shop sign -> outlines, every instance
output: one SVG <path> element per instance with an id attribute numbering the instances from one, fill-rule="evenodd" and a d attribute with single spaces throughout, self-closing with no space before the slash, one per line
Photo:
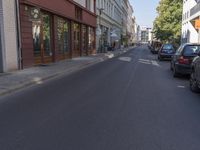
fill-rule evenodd
<path id="1" fill-rule="evenodd" d="M 196 19 L 198 20 L 195 20 L 195 29 L 200 29 L 200 19 Z"/>

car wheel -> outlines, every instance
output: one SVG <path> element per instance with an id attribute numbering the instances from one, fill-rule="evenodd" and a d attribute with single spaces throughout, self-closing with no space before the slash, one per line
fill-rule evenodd
<path id="1" fill-rule="evenodd" d="M 199 89 L 198 85 L 194 76 L 194 72 L 191 73 L 190 82 L 190 88 L 192 92 L 199 93 L 200 91 L 200 87 Z"/>
<path id="2" fill-rule="evenodd" d="M 176 70 L 175 66 L 174 65 L 173 72 L 173 77 L 178 77 L 179 75 Z"/>

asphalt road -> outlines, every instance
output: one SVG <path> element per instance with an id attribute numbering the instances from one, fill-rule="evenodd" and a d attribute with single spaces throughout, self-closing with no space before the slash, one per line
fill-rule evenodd
<path id="1" fill-rule="evenodd" d="M 130 51 L 122 56 L 103 62 L 67 76 L 63 76 L 5 97 L 0 97 L 0 150 L 200 150 L 200 95 L 190 92 L 187 78 L 182 78 L 174 79 L 169 69 L 169 61 L 159 62 L 156 59 L 156 55 L 152 55 L 147 48 L 143 46 Z"/>

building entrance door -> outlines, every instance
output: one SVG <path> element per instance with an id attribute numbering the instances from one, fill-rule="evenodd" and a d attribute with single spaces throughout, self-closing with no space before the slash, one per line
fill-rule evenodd
<path id="1" fill-rule="evenodd" d="M 80 46 L 81 42 L 80 44 L 81 39 L 80 41 L 81 35 L 80 24 L 76 23 L 75 22 L 73 26 L 74 34 L 74 49 L 73 50 L 74 56 L 80 56 L 81 54 L 80 48 L 81 50 Z"/>
<path id="2" fill-rule="evenodd" d="M 36 65 L 39 64 L 45 64 L 49 63 L 53 61 L 53 56 L 51 46 L 51 19 L 50 15 L 42 13 L 42 21 L 40 22 L 33 22 L 32 27 L 33 38 L 34 54 L 34 60 Z"/>

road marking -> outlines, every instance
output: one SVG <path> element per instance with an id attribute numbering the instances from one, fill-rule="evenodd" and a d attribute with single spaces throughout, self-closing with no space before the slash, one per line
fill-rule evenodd
<path id="1" fill-rule="evenodd" d="M 161 66 L 156 62 L 158 61 L 152 61 L 152 64 L 159 67 Z"/>
<path id="2" fill-rule="evenodd" d="M 113 58 L 114 56 L 114 54 L 110 53 L 104 55 L 107 56 L 109 58 Z"/>
<path id="3" fill-rule="evenodd" d="M 33 81 L 37 84 L 42 84 L 43 82 L 41 78 L 37 77 L 33 78 Z"/>
<path id="4" fill-rule="evenodd" d="M 151 62 L 139 61 L 139 63 L 151 65 Z"/>
<path id="5" fill-rule="evenodd" d="M 176 86 L 179 88 L 185 88 L 185 86 L 181 85 Z"/>
<path id="6" fill-rule="evenodd" d="M 130 57 L 119 57 L 118 59 L 122 61 L 131 62 L 132 58 Z"/>

